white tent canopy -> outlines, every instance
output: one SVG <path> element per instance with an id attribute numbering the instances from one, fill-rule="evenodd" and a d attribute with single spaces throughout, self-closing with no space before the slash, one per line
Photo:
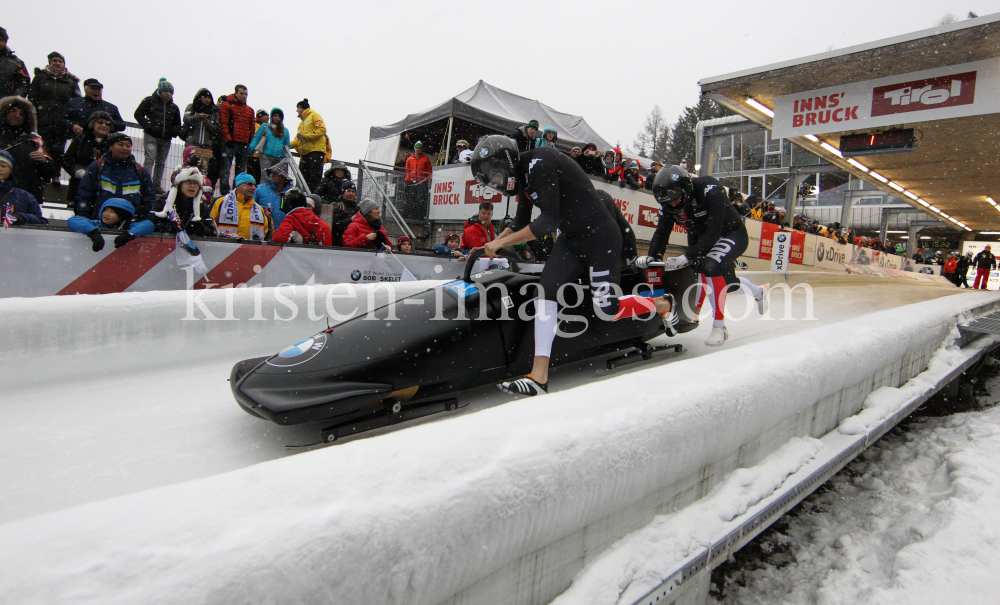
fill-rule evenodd
<path id="1" fill-rule="evenodd" d="M 558 146 L 567 150 L 574 146 L 582 146 L 587 143 L 593 143 L 602 151 L 612 146 L 596 133 L 582 117 L 558 111 L 542 103 L 504 91 L 480 80 L 476 85 L 437 106 L 409 115 L 401 121 L 385 126 L 375 126 L 370 129 L 370 140 L 384 139 L 448 117 L 453 117 L 494 129 L 499 133 L 509 134 L 516 128 L 532 120 L 538 120 L 540 127 L 553 126 L 558 132 Z"/>

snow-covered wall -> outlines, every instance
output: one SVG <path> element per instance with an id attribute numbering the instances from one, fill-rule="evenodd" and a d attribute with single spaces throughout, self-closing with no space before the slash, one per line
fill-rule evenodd
<path id="1" fill-rule="evenodd" d="M 699 498 L 713 486 L 699 475 L 718 461 L 729 459 L 777 425 L 916 351 L 937 347 L 962 313 L 1000 298 L 979 294 L 942 298 L 605 380 L 532 400 L 520 400 L 472 414 L 315 451 L 208 478 L 72 508 L 0 526 L 0 603 L 396 603 L 417 604 L 489 602 L 543 603 L 563 591 L 586 558 L 636 527 L 619 522 L 617 514 L 674 488 L 679 500 Z M 34 336 L 33 356 L 60 346 L 59 328 L 9 328 L 1 338 Z M 117 305 L 102 306 L 93 336 L 106 346 L 127 342 L 110 318 Z M 172 346 L 176 320 L 159 327 L 153 322 L 134 335 L 151 346 Z M 203 341 L 228 337 L 257 326 L 217 328 L 200 321 L 191 334 Z M 570 563 L 531 556 L 555 544 L 580 554 Z M 504 576 L 519 565 L 538 572 L 517 586 L 502 584 Z M 158 310 L 164 317 L 174 317 L 182 300 L 175 299 Z M 757 442 L 755 457 L 762 457 L 782 444 Z M 72 309 L 45 308 L 51 316 L 78 319 Z M 5 350 L 3 363 L 17 363 L 16 356 Z"/>

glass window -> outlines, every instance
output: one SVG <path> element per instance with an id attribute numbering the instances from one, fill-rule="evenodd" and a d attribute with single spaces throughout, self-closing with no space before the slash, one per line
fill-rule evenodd
<path id="1" fill-rule="evenodd" d="M 796 145 L 794 148 L 792 156 L 792 166 L 808 166 L 819 165 L 825 163 L 820 157 Z"/>
<path id="2" fill-rule="evenodd" d="M 785 198 L 785 184 L 788 179 L 788 175 L 781 174 L 765 175 L 765 195 L 778 206 L 782 206 Z"/>
<path id="3" fill-rule="evenodd" d="M 741 156 L 743 160 L 743 165 L 742 170 L 754 170 L 764 168 L 765 144 L 766 146 L 765 137 L 766 131 L 762 129 L 754 132 L 745 132 L 741 134 Z"/>
<path id="4" fill-rule="evenodd" d="M 772 154 L 770 153 L 765 156 L 765 168 L 782 168 L 782 158 L 780 154 Z"/>
<path id="5" fill-rule="evenodd" d="M 835 205 L 839 206 L 843 204 L 844 196 L 848 191 L 849 185 L 849 176 L 847 172 L 837 172 L 819 173 L 819 185 L 820 189 L 819 198 L 819 204 L 824 206 Z"/>
<path id="6" fill-rule="evenodd" d="M 776 139 L 772 138 L 772 132 L 769 130 L 765 130 L 767 137 L 767 153 L 777 153 L 781 151 L 782 139 Z"/>
<path id="7" fill-rule="evenodd" d="M 718 153 L 721 158 L 729 158 L 733 156 L 733 152 L 732 135 L 723 135 L 718 138 Z"/>
<path id="8" fill-rule="evenodd" d="M 875 205 L 882 205 L 883 197 L 866 197 L 859 200 L 855 201 L 855 205 L 868 205 L 866 206 Z"/>
<path id="9" fill-rule="evenodd" d="M 750 176 L 749 179 L 750 189 L 749 194 L 758 196 L 760 198 L 764 198 L 763 183 L 763 176 Z"/>

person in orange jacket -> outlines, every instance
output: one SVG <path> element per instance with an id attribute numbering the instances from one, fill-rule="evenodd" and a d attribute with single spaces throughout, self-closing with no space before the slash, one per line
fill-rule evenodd
<path id="1" fill-rule="evenodd" d="M 429 197 L 429 187 L 433 168 L 428 156 L 424 152 L 422 142 L 417 141 L 414 146 L 414 152 L 406 160 L 406 171 L 404 179 L 404 198 L 407 203 L 419 208 L 425 208 Z"/>

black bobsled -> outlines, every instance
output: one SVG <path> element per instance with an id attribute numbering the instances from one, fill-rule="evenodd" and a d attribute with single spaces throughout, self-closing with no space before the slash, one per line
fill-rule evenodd
<path id="1" fill-rule="evenodd" d="M 469 275 L 476 259 L 470 258 L 464 277 L 405 298 L 312 335 L 274 355 L 237 362 L 230 375 L 231 387 L 239 406 L 252 415 L 284 425 L 324 421 L 322 440 L 326 441 L 458 407 L 457 391 L 518 376 L 530 372 L 533 356 L 533 304 L 538 276 L 497 269 Z M 607 365 L 609 369 L 626 358 L 649 358 L 654 351 L 669 348 L 680 351 L 680 344 L 654 348 L 646 342 L 665 333 L 661 317 L 604 321 L 596 317 L 589 297 L 581 289 L 567 295 L 567 306 L 559 325 L 561 332 L 554 344 L 551 364 L 559 365 L 603 354 L 625 352 Z M 694 307 L 696 275 L 690 268 L 670 272 L 624 268 L 621 283 L 625 293 L 672 293 L 677 302 L 678 332 L 686 332 L 698 326 L 687 313 Z"/>

